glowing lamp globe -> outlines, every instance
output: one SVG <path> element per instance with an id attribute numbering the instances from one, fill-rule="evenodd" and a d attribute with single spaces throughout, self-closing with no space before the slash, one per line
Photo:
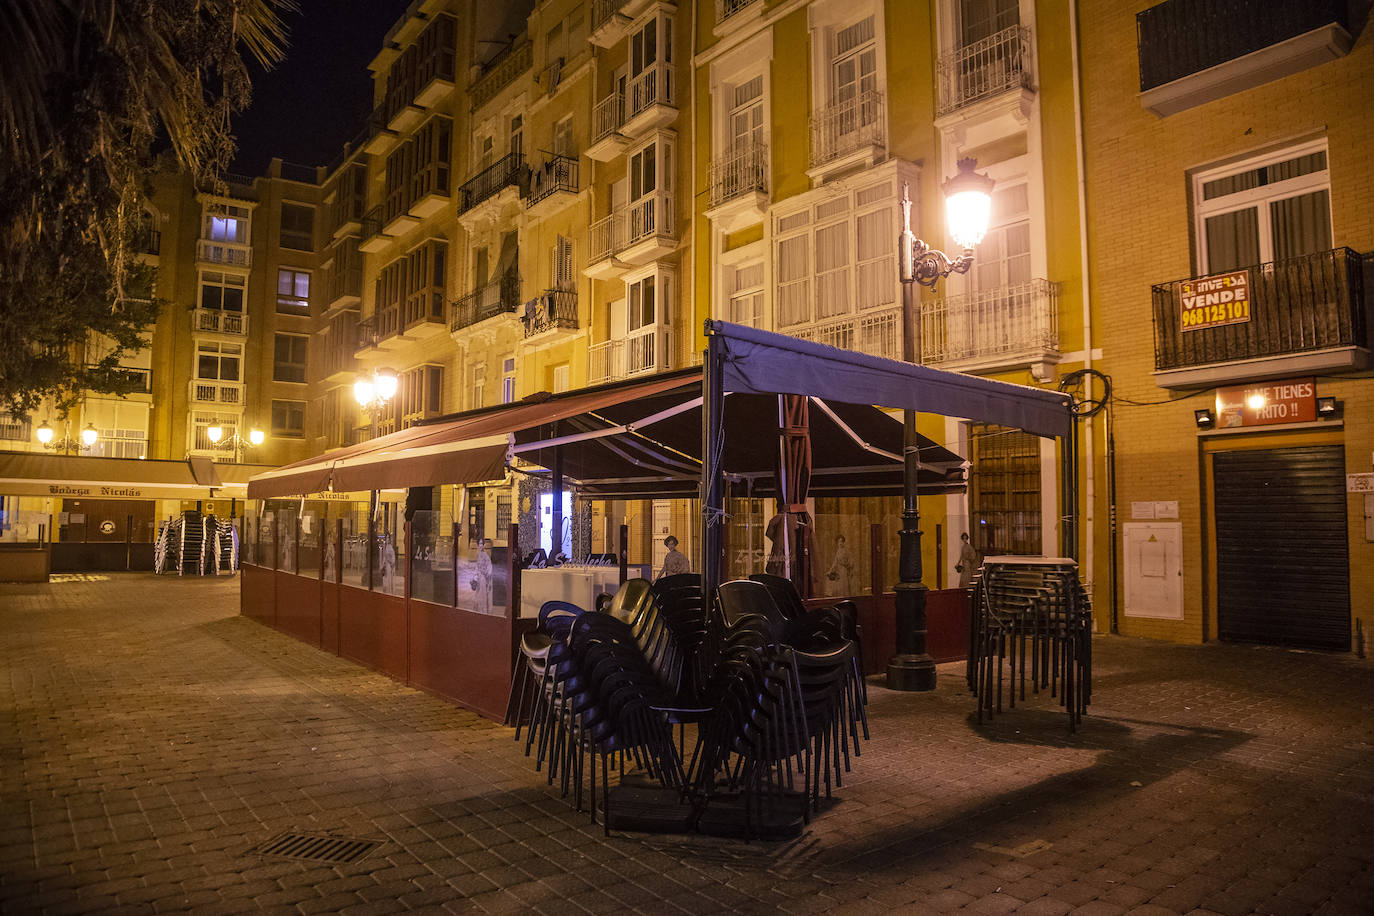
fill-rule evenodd
<path id="1" fill-rule="evenodd" d="M 396 393 L 398 386 L 397 376 L 389 370 L 383 369 L 376 372 L 374 378 L 374 383 L 378 398 L 383 401 L 390 401 Z"/>
<path id="2" fill-rule="evenodd" d="M 45 420 L 35 432 L 35 434 L 40 443 L 44 445 L 51 443 L 54 437 L 54 431 Z"/>
<path id="3" fill-rule="evenodd" d="M 98 431 L 94 428 L 93 423 L 88 423 L 87 427 L 81 431 L 81 440 L 86 447 L 90 447 L 94 445 L 98 439 Z"/>
<path id="4" fill-rule="evenodd" d="M 354 388 L 354 392 L 355 398 L 359 405 L 366 406 L 372 403 L 375 395 L 375 388 L 373 382 L 368 379 L 361 378 L 355 381 Z"/>
<path id="5" fill-rule="evenodd" d="M 252 446 L 257 446 L 261 445 L 265 438 L 265 433 L 259 429 L 251 429 L 249 435 L 249 440 Z"/>
<path id="6" fill-rule="evenodd" d="M 219 442 L 223 435 L 223 429 L 217 425 L 213 425 L 206 428 L 206 434 L 212 444 L 215 444 Z"/>
<path id="7" fill-rule="evenodd" d="M 967 250 L 976 247 L 986 234 L 990 218 L 991 190 L 994 184 L 993 178 L 975 173 L 976 160 L 971 158 L 959 159 L 959 172 L 943 184 L 943 191 L 946 197 L 946 211 L 948 231 L 956 244 Z"/>

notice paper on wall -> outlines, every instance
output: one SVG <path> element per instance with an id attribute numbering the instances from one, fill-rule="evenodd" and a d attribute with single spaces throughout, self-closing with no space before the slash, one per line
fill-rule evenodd
<path id="1" fill-rule="evenodd" d="M 1133 501 L 1131 504 L 1131 517 L 1134 519 L 1154 519 L 1156 516 L 1156 503 L 1153 501 Z"/>

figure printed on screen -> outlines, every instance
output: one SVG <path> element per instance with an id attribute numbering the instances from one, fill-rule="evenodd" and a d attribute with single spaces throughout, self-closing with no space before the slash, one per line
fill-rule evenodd
<path id="1" fill-rule="evenodd" d="M 491 540 L 486 537 L 479 540 L 477 557 L 475 563 L 475 573 L 470 584 L 475 593 L 474 598 L 474 610 L 479 613 L 492 613 L 492 582 L 493 568 L 490 554 Z"/>
<path id="2" fill-rule="evenodd" d="M 965 532 L 960 535 L 962 543 L 958 562 L 954 569 L 959 575 L 958 588 L 972 588 L 973 578 L 979 565 L 977 550 L 971 544 L 969 534 Z"/>
<path id="3" fill-rule="evenodd" d="M 689 558 L 677 550 L 679 541 L 675 536 L 670 534 L 664 539 L 663 544 L 668 550 L 661 569 L 657 578 L 663 578 L 668 576 L 691 572 L 691 566 Z"/>
<path id="4" fill-rule="evenodd" d="M 853 594 L 853 578 L 854 566 L 852 557 L 847 547 L 846 538 L 840 533 L 836 538 L 836 543 L 832 562 L 826 575 L 827 583 L 827 593 L 834 597 L 845 597 Z"/>

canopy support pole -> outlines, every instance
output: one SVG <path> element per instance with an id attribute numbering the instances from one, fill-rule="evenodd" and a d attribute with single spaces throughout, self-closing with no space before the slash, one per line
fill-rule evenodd
<path id="1" fill-rule="evenodd" d="M 724 514 L 723 509 L 723 491 L 724 477 L 721 471 L 721 461 L 723 446 L 723 418 L 724 396 L 722 384 L 723 353 L 721 339 L 712 333 L 707 323 L 707 345 L 703 360 L 702 476 L 700 490 L 702 510 L 702 575 L 704 594 L 708 602 L 712 601 L 721 576 Z"/>
<path id="2" fill-rule="evenodd" d="M 1061 456 L 1061 490 L 1063 494 L 1063 504 L 1061 532 L 1061 556 L 1077 560 L 1079 553 L 1078 540 L 1078 524 L 1079 520 L 1077 459 L 1078 449 L 1078 426 L 1076 421 L 1071 421 L 1068 433 L 1060 438 Z"/>

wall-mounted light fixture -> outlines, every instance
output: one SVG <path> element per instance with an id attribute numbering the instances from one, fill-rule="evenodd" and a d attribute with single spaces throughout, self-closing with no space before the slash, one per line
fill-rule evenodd
<path id="1" fill-rule="evenodd" d="M 1196 409 L 1194 413 L 1196 426 L 1200 429 L 1211 429 L 1214 425 L 1214 417 L 1211 410 L 1206 408 Z"/>
<path id="2" fill-rule="evenodd" d="M 1327 396 L 1316 398 L 1316 413 L 1319 419 L 1333 419 L 1341 416 L 1343 404 L 1334 397 Z"/>

